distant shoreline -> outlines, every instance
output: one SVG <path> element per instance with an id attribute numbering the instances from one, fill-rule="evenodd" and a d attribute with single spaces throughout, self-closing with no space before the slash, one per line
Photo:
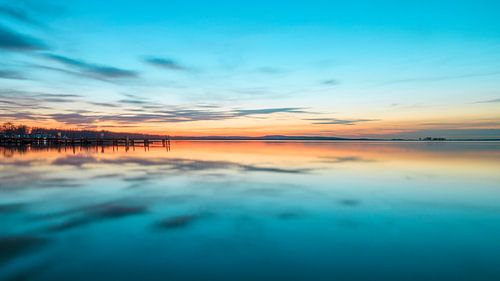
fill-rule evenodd
<path id="1" fill-rule="evenodd" d="M 31 128 L 25 125 L 16 125 L 11 122 L 6 122 L 0 128 L 0 141 L 10 139 L 15 142 L 21 139 L 26 139 L 38 142 L 44 140 L 59 142 L 65 142 L 69 141 L 74 142 L 88 140 L 96 142 L 102 142 L 103 140 L 114 141 L 118 139 L 127 140 L 143 140 L 147 141 L 154 140 L 163 140 L 167 139 L 176 140 L 199 141 L 358 141 L 365 142 L 369 141 L 376 142 L 387 141 L 394 142 L 493 142 L 500 141 L 500 136 L 492 135 L 488 137 L 478 138 L 447 138 L 443 136 L 424 135 L 411 138 L 398 137 L 386 138 L 354 137 L 330 136 L 306 135 L 284 135 L 278 134 L 274 135 L 248 136 L 235 135 L 223 136 L 212 135 L 198 136 L 175 136 L 164 134 L 147 134 L 127 132 L 120 132 L 89 130 L 72 130 L 52 128 Z"/>
<path id="2" fill-rule="evenodd" d="M 284 137 L 280 138 L 258 137 L 195 137 L 173 136 L 170 138 L 174 141 L 270 141 L 299 141 L 314 142 L 312 141 L 321 142 L 410 142 L 429 143 L 452 142 L 500 142 L 500 139 L 457 139 L 435 140 L 402 139 L 383 139 L 361 138 L 348 138 L 326 137 Z"/>
<path id="3" fill-rule="evenodd" d="M 73 142 L 84 141 L 90 144 L 94 142 L 97 143 L 111 142 L 128 140 L 132 141 L 155 142 L 164 140 L 181 141 L 249 141 L 272 142 L 360 142 L 403 142 L 426 143 L 464 142 L 500 142 L 500 138 L 476 139 L 453 139 L 435 138 L 413 139 L 387 139 L 365 138 L 352 138 L 328 137 L 288 136 L 268 136 L 256 137 L 234 136 L 202 136 L 198 137 L 192 136 L 171 136 L 141 135 L 127 135 L 126 132 L 112 136 L 102 137 L 85 138 L 52 137 L 37 138 L 35 137 L 7 137 L 0 136 L 0 144 L 6 144 L 10 138 L 13 142 L 26 140 L 38 142 L 42 142 L 46 141 L 51 142 L 72 143 Z"/>

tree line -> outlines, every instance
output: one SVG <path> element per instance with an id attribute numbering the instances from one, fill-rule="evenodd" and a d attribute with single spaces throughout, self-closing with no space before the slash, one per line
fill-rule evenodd
<path id="1" fill-rule="evenodd" d="M 8 136 L 14 136 L 14 137 L 27 135 L 31 136 L 35 136 L 40 135 L 52 137 L 75 138 L 124 138 L 128 137 L 133 139 L 134 138 L 153 138 L 155 137 L 160 138 L 165 136 L 158 135 L 140 134 L 136 133 L 118 132 L 112 132 L 104 130 L 96 131 L 98 130 L 89 130 L 67 129 L 46 128 L 32 127 L 27 126 L 22 124 L 17 125 L 11 122 L 4 122 L 0 127 L 0 134 Z"/>

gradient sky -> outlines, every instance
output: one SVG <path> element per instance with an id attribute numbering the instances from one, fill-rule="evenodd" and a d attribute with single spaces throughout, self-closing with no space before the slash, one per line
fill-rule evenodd
<path id="1" fill-rule="evenodd" d="M 500 137 L 500 2 L 495 0 L 387 1 L 186 1 L 118 0 L 97 1 L 85 0 L 0 0 L 0 120 L 45 127 L 88 128 L 179 135 L 248 135 L 254 136 L 276 134 L 300 135 L 390 137 L 444 136 L 449 137 Z"/>

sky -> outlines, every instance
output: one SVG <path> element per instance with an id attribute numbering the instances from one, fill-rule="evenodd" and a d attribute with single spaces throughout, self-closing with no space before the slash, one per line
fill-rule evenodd
<path id="1" fill-rule="evenodd" d="M 500 138 L 500 1 L 492 0 L 391 1 L 387 0 L 315 1 L 255 1 L 51 0 L 0 0 L 0 121 L 40 127 L 87 129 L 192 136 L 249 136 L 282 135 L 405 138 L 432 136 L 454 138 Z"/>

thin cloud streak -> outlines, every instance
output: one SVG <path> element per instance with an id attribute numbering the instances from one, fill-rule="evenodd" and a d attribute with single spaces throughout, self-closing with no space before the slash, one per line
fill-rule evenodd
<path id="1" fill-rule="evenodd" d="M 1 70 L 0 68 L 0 79 L 7 79 L 22 80 L 26 80 L 27 78 L 21 73 L 17 71 L 9 70 Z"/>
<path id="2" fill-rule="evenodd" d="M 68 125 L 82 125 L 91 124 L 99 122 L 111 122 L 121 124 L 148 123 L 177 123 L 203 121 L 218 121 L 257 115 L 269 115 L 282 112 L 287 113 L 302 113 L 302 110 L 290 108 L 278 108 L 251 110 L 220 110 L 216 111 L 212 110 L 190 109 L 173 108 L 172 109 L 157 111 L 150 113 L 133 113 L 111 114 L 94 113 L 90 114 L 72 113 L 59 113 L 46 115 L 46 117 Z"/>
<path id="3" fill-rule="evenodd" d="M 442 76 L 430 77 L 422 77 L 412 78 L 402 79 L 390 80 L 383 83 L 384 84 L 397 84 L 401 83 L 422 82 L 434 82 L 450 80 L 462 79 L 479 77 L 483 77 L 500 75 L 500 71 L 494 71 L 496 72 L 477 73 L 473 73 L 457 75 Z"/>
<path id="4" fill-rule="evenodd" d="M 334 79 L 327 79 L 329 80 L 325 80 L 321 81 L 321 84 L 331 86 L 335 86 L 340 84 L 340 82 L 338 80 Z"/>
<path id="5" fill-rule="evenodd" d="M 347 119 L 327 118 L 312 118 L 308 119 L 304 119 L 310 121 L 315 121 L 311 123 L 313 124 L 324 125 L 346 125 L 350 126 L 355 125 L 358 123 L 367 122 L 380 121 L 380 119 Z"/>
<path id="6" fill-rule="evenodd" d="M 42 92 L 33 92 L 10 89 L 0 89 L 0 106 L 5 109 L 10 109 L 9 115 L 4 115 L 5 118 L 13 117 L 12 112 L 20 112 L 21 114 L 14 116 L 18 119 L 31 119 L 38 118 L 46 120 L 53 120 L 64 124 L 81 126 L 96 124 L 100 122 L 106 122 L 126 125 L 130 124 L 157 123 L 175 123 L 205 121 L 220 121 L 239 118 L 252 117 L 264 117 L 276 114 L 313 114 L 304 108 L 296 107 L 268 108 L 247 109 L 243 108 L 228 109 L 217 106 L 192 106 L 175 106 L 163 104 L 130 94 L 123 94 L 126 98 L 115 102 L 111 101 L 104 102 L 88 101 L 82 96 L 71 94 L 54 94 Z M 74 107 L 68 107 L 63 111 L 35 113 L 38 109 L 51 109 L 47 105 L 65 104 L 74 103 Z M 97 106 L 90 110 L 80 110 L 81 103 Z M 106 108 L 121 109 L 117 112 L 108 112 Z M 27 106 L 34 111 L 26 111 Z"/>
<path id="7" fill-rule="evenodd" d="M 59 63 L 67 67 L 73 68 L 86 76 L 86 78 L 88 74 L 91 77 L 101 79 L 108 79 L 131 78 L 137 78 L 139 75 L 139 73 L 135 71 L 109 66 L 89 63 L 82 60 L 72 58 L 60 55 L 52 54 L 45 54 L 44 57 L 48 59 Z"/>
<path id="8" fill-rule="evenodd" d="M 32 25 L 37 26 L 41 26 L 42 24 L 32 17 L 28 15 L 28 13 L 22 9 L 16 7 L 4 5 L 5 6 L 0 6 L 0 15 L 3 15 L 18 21 L 21 22 Z"/>
<path id="9" fill-rule="evenodd" d="M 156 57 L 148 57 L 144 59 L 144 63 L 145 62 L 153 66 L 154 66 L 170 70 L 179 71 L 183 71 L 190 70 L 186 67 L 181 65 L 177 62 L 171 59 Z"/>
<path id="10" fill-rule="evenodd" d="M 493 99 L 481 101 L 475 102 L 477 104 L 492 103 L 500 103 L 500 98 L 496 98 L 498 99 Z"/>
<path id="11" fill-rule="evenodd" d="M 47 44 L 38 39 L 13 31 L 0 25 L 0 49 L 8 50 L 9 51 L 26 52 L 44 50 L 48 49 Z"/>

